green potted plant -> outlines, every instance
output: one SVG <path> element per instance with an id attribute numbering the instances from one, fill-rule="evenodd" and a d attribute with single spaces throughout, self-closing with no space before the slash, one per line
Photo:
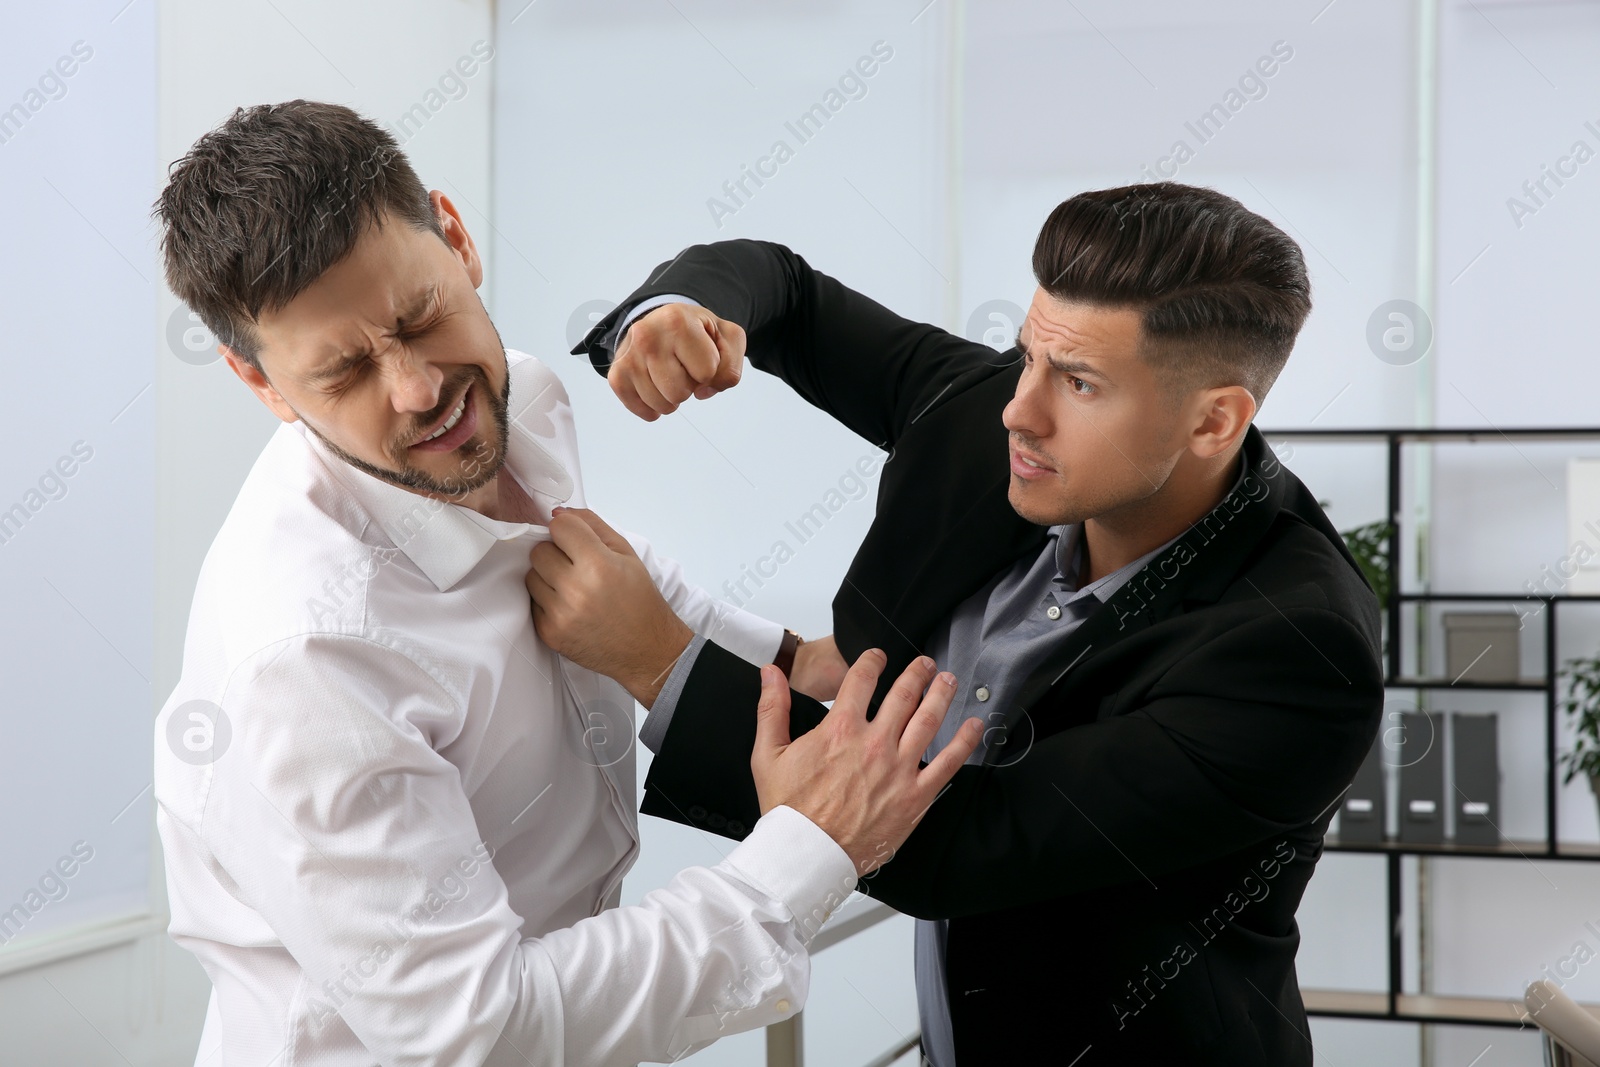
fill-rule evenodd
<path id="1" fill-rule="evenodd" d="M 1566 695 L 1560 705 L 1573 724 L 1576 735 L 1571 749 L 1560 757 L 1567 770 L 1562 782 L 1568 783 L 1579 774 L 1585 775 L 1596 798 L 1600 803 L 1600 656 L 1570 658 L 1565 662 L 1557 676 L 1566 683 Z"/>
<path id="2" fill-rule="evenodd" d="M 1341 536 L 1375 594 L 1379 603 L 1381 624 L 1387 629 L 1387 610 L 1391 591 L 1388 561 L 1389 544 L 1394 528 L 1393 522 L 1380 520 L 1340 532 Z M 1326 500 L 1318 500 L 1318 504 L 1326 511 L 1332 504 Z M 1382 640 L 1383 650 L 1387 652 L 1388 635 L 1384 633 Z"/>
<path id="3" fill-rule="evenodd" d="M 1389 542 L 1394 529 L 1393 522 L 1380 520 L 1340 532 L 1342 538 L 1377 597 L 1381 612 L 1386 611 L 1391 591 L 1388 563 Z M 1330 501 L 1318 499 L 1318 503 L 1325 511 L 1332 506 Z"/>

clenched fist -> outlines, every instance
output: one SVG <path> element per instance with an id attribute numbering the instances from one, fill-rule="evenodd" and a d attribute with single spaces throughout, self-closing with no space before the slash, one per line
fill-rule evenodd
<path id="1" fill-rule="evenodd" d="M 631 324 L 608 371 L 608 381 L 614 393 L 630 411 L 649 422 L 674 411 L 692 396 L 703 400 L 738 383 L 742 373 L 746 341 L 744 330 L 737 324 L 721 318 L 703 307 L 673 302 L 648 311 Z"/>
<path id="2" fill-rule="evenodd" d="M 694 635 L 668 604 L 629 542 L 590 510 L 561 508 L 550 522 L 551 541 L 534 545 L 525 582 L 533 603 L 533 623 L 543 643 L 574 663 L 620 682 L 646 709 L 652 706 L 673 666 Z"/>

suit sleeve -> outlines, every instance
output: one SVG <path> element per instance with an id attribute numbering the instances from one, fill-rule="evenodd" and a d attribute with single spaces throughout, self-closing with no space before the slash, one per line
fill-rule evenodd
<path id="1" fill-rule="evenodd" d="M 909 424 L 943 398 L 960 391 L 952 385 L 964 375 L 991 373 L 999 358 L 992 348 L 904 318 L 812 267 L 784 245 L 747 239 L 691 246 L 653 272 L 650 279 L 593 328 L 573 354 L 588 353 L 597 371 L 606 374 L 611 357 L 603 342 L 631 308 L 643 301 L 666 294 L 682 294 L 747 330 L 747 357 L 752 366 L 781 378 L 802 397 L 878 447 L 891 448 Z"/>
<path id="2" fill-rule="evenodd" d="M 671 712 L 671 717 L 647 776 L 640 808 L 642 813 L 709 830 L 734 839 L 743 839 L 761 815 L 750 764 L 755 742 L 756 709 L 760 694 L 759 668 L 709 639 L 701 646 Z M 827 708 L 814 699 L 791 689 L 790 734 L 795 738 L 814 727 L 827 714 Z"/>
<path id="3" fill-rule="evenodd" d="M 1300 608 L 1266 616 L 1219 634 L 1167 673 L 1137 707 L 1118 716 L 1045 735 L 1007 766 L 963 766 L 893 860 L 860 882 L 861 891 L 919 918 L 946 918 L 1013 907 L 1115 884 L 1145 881 L 1160 888 L 1162 877 L 1313 822 L 1335 802 L 1371 745 L 1382 707 L 1382 675 L 1366 641 L 1348 620 L 1323 608 Z M 666 743 L 695 746 L 708 732 L 723 731 L 722 746 L 751 745 L 725 736 L 742 723 L 735 709 L 754 706 L 760 679 L 725 652 L 707 662 L 703 679 L 692 678 L 677 713 L 717 714 L 714 701 L 686 699 L 696 683 L 722 696 L 722 722 L 675 723 Z M 697 780 L 653 767 L 679 811 L 704 811 L 701 822 L 748 819 L 748 800 L 729 763 L 725 774 L 715 774 L 702 762 Z"/>

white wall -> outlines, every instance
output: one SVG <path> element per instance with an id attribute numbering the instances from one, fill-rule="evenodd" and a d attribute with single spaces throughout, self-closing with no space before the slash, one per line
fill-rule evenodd
<path id="1" fill-rule="evenodd" d="M 15 71 L 30 72 L 79 36 L 93 41 L 97 55 L 71 80 L 68 94 L 35 116 L 25 134 L 50 133 L 46 123 L 83 123 L 84 141 L 53 146 L 49 174 L 62 183 L 127 192 L 115 215 L 91 221 L 151 280 L 146 297 L 109 333 L 94 316 L 126 265 L 74 231 L 85 223 L 63 209 L 30 173 L 22 186 L 11 153 L 22 141 L 0 146 L 0 169 L 13 210 L 46 212 L 68 240 L 25 263 L 8 256 L 6 374 L 16 399 L 15 360 L 61 367 L 57 390 L 83 389 L 99 377 L 155 384 L 114 426 L 143 426 L 156 477 L 126 477 L 128 529 L 116 529 L 118 543 L 137 535 L 140 506 L 153 513 L 149 541 L 125 566 L 148 583 L 153 554 L 154 612 L 114 622 L 149 676 L 138 744 L 121 764 L 149 781 L 149 722 L 178 677 L 183 632 L 198 566 L 253 460 L 277 423 L 198 338 L 158 279 L 155 228 L 146 215 L 170 163 L 236 107 L 303 97 L 344 103 L 393 126 L 475 42 L 493 40 L 489 0 L 320 5 L 302 0 L 216 4 L 193 0 L 109 0 L 30 11 Z M 0 976 L 0 1063 L 172 1066 L 192 1063 L 210 985 L 192 957 L 172 944 L 161 929 L 133 940 Z M 456 197 L 468 219 L 490 202 L 489 133 L 492 75 L 485 69 L 403 141 L 423 181 Z M 143 140 L 143 150 L 112 157 L 87 141 L 95 113 L 114 124 L 141 92 L 152 101 L 140 129 L 101 129 L 97 135 Z M 153 910 L 165 910 L 149 793 L 137 816 L 148 821 Z M 112 786 L 101 776 L 65 774 L 59 777 L 64 796 L 95 796 Z M 26 436 L 53 447 L 63 428 L 23 422 Z M 83 651 L 85 670 L 105 671 L 91 638 L 69 638 Z M 70 626 L 50 613 L 48 633 L 60 643 Z M 493 249 L 493 232 L 483 226 L 475 232 L 480 248 Z M 57 712 L 44 701 L 29 714 Z M 106 551 L 98 538 L 83 553 Z"/>
<path id="2" fill-rule="evenodd" d="M 155 266 L 144 218 L 155 192 L 156 20 L 152 5 L 72 4 L 30 12 L 24 33 L 10 25 L 0 45 L 5 117 L 22 116 L 0 145 L 0 188 L 9 207 L 0 307 L 6 325 L 0 366 L 10 407 L 0 477 L 5 508 L 44 484 L 42 475 L 81 441 L 62 488 L 0 545 L 0 583 L 6 608 L 1 663 L 6 678 L 0 799 L 7 813 L 0 864 L 0 907 L 9 910 L 41 889 L 49 902 L 9 935 L 0 959 L 0 1060 L 7 1062 L 159 1062 L 183 1050 L 184 1036 L 159 1025 L 181 991 L 159 967 L 165 953 L 147 916 L 158 890 L 150 878 L 153 841 L 149 783 L 155 517 Z M 121 946 L 30 970 L 18 969 L 72 947 L 109 944 L 116 937 Z"/>
<path id="3" fill-rule="evenodd" d="M 145 328 L 155 284 L 141 223 L 152 190 L 149 181 L 102 183 L 98 168 L 110 164 L 146 178 L 156 118 L 153 81 L 155 20 L 145 11 L 115 22 L 55 8 L 28 38 L 7 38 L 3 68 L 19 76 L 0 108 L 0 170 L 13 211 L 3 272 L 6 395 L 12 398 L 0 475 L 0 582 L 9 617 L 0 663 L 6 676 L 6 735 L 18 753 L 30 753 L 0 776 L 0 804 L 31 815 L 8 823 L 0 866 L 0 909 L 9 909 L 33 886 L 62 896 L 41 908 L 0 914 L 0 940 L 18 945 L 65 926 L 143 912 L 147 895 L 148 773 L 124 758 L 129 746 L 148 745 L 151 576 L 155 505 L 145 487 L 153 480 L 154 339 Z M 73 873 L 57 888 L 43 872 Z M 66 269 L 78 284 L 62 287 Z"/>

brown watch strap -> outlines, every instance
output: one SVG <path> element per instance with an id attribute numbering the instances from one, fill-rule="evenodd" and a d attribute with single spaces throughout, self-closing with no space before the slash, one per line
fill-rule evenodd
<path id="1" fill-rule="evenodd" d="M 788 677 L 792 674 L 795 655 L 801 640 L 798 634 L 790 629 L 785 629 L 783 638 L 773 663 Z"/>

